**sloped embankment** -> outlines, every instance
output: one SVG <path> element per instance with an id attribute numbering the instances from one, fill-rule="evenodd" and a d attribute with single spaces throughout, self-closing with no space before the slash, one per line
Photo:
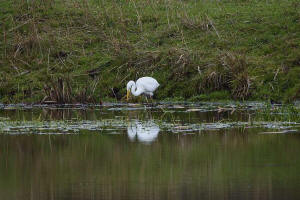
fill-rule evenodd
<path id="1" fill-rule="evenodd" d="M 194 100 L 223 99 L 227 98 L 238 99 L 256 99 L 293 100 L 299 98 L 300 80 L 299 74 L 300 60 L 300 3 L 295 0 L 271 1 L 244 1 L 240 0 L 228 1 L 148 1 L 87 1 L 58 1 L 48 0 L 46 1 L 4 1 L 0 3 L 1 39 L 0 51 L 1 57 L 0 97 L 2 102 L 35 102 L 44 100 L 62 102 L 96 102 L 104 98 L 115 98 L 120 99 L 124 96 L 126 81 L 143 76 L 153 76 L 162 84 L 155 97 L 161 99 L 173 97 L 190 98 Z"/>

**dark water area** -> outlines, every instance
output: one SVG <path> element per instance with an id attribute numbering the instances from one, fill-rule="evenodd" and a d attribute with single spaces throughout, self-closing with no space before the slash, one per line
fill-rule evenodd
<path id="1" fill-rule="evenodd" d="M 258 103 L 245 105 L 225 104 L 210 104 L 160 104 L 152 106 L 132 104 L 108 104 L 101 106 L 85 106 L 81 105 L 60 107 L 28 106 L 6 106 L 0 110 L 0 199 L 43 199 L 47 200 L 58 199 L 70 200 L 77 199 L 209 199 L 300 199 L 300 142 L 299 125 L 297 121 L 282 122 L 274 121 L 255 121 L 255 115 L 263 105 Z"/>

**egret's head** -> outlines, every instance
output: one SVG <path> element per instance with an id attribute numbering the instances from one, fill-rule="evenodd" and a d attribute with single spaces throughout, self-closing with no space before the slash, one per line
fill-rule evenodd
<path id="1" fill-rule="evenodd" d="M 130 89 L 131 89 L 134 84 L 135 86 L 135 82 L 133 81 L 129 81 L 127 84 L 127 101 L 128 101 L 130 94 Z"/>

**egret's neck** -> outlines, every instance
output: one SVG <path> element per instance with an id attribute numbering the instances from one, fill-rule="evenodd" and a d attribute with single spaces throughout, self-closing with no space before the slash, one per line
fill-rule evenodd
<path id="1" fill-rule="evenodd" d="M 131 92 L 134 96 L 138 96 L 136 94 L 136 84 L 134 83 L 131 87 Z"/>
<path id="2" fill-rule="evenodd" d="M 141 89 L 139 89 L 137 88 L 135 83 L 134 83 L 131 88 L 131 92 L 134 96 L 138 96 L 142 93 Z"/>

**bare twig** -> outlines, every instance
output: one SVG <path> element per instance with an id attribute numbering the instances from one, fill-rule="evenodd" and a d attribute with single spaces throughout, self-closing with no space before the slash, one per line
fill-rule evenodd
<path id="1" fill-rule="evenodd" d="M 30 67 L 31 69 L 31 65 L 28 63 L 20 59 L 16 58 L 15 59 Z"/>
<path id="2" fill-rule="evenodd" d="M 221 39 L 221 38 L 216 28 L 213 23 L 213 22 L 208 16 L 207 14 L 206 16 L 211 25 L 215 31 L 219 39 Z"/>
<path id="3" fill-rule="evenodd" d="M 7 46 L 6 33 L 5 26 L 3 26 L 4 28 L 3 36 L 4 38 L 4 53 L 5 59 L 7 56 L 7 48 L 6 50 Z"/>
<path id="4" fill-rule="evenodd" d="M 137 15 L 137 22 L 140 26 L 141 32 L 143 28 L 142 27 L 141 17 L 138 11 L 137 7 L 135 3 L 135 1 L 131 0 L 131 1 L 133 4 L 135 8 Z"/>
<path id="5" fill-rule="evenodd" d="M 275 81 L 279 72 L 280 68 L 278 68 L 274 76 L 273 80 Z"/>
<path id="6" fill-rule="evenodd" d="M 7 31 L 10 32 L 11 32 L 27 24 L 34 19 L 30 19 L 28 20 L 22 24 L 19 25 L 15 27 L 10 29 L 10 30 Z"/>

